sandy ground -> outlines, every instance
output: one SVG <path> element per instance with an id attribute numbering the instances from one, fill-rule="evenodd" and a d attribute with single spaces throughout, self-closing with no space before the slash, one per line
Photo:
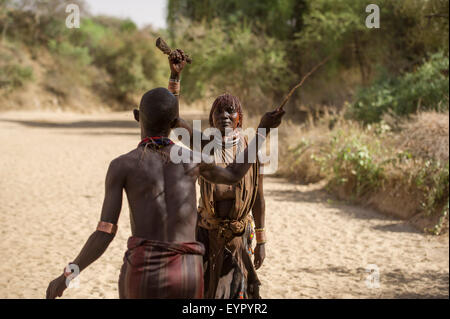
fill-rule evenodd
<path id="1" fill-rule="evenodd" d="M 74 258 L 96 226 L 99 217 L 104 191 L 104 179 L 109 161 L 136 146 L 139 140 L 137 128 L 129 113 L 85 115 L 61 113 L 17 113 L 0 113 L 0 298 L 43 298 L 49 281 L 59 275 L 66 263 Z M 321 189 L 321 185 L 299 186 L 280 179 L 265 177 L 267 242 L 267 257 L 259 273 L 263 285 L 261 289 L 263 297 L 272 298 L 449 298 L 449 236 L 434 237 L 421 234 L 403 221 L 381 215 L 369 209 L 349 205 L 334 200 Z M 67 289 L 63 298 L 118 298 L 117 282 L 127 239 L 130 234 L 128 205 L 124 202 L 117 236 L 104 255 L 81 274 L 79 288 Z M 369 287 L 366 282 L 368 264 L 378 265 L 380 288 Z"/>

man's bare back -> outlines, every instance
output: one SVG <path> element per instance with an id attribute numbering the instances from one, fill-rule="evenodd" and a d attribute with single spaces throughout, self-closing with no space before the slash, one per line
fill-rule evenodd
<path id="1" fill-rule="evenodd" d="M 227 184 L 237 183 L 245 174 L 252 164 L 248 163 L 236 164 L 223 168 L 205 163 L 177 164 L 170 160 L 170 154 L 173 148 L 179 148 L 166 137 L 178 122 L 178 99 L 166 89 L 158 88 L 149 91 L 143 96 L 139 110 L 134 110 L 135 119 L 140 123 L 142 141 L 136 149 L 113 160 L 108 169 L 105 184 L 105 194 L 100 221 L 96 231 L 90 236 L 77 257 L 69 266 L 76 266 L 80 272 L 100 257 L 114 238 L 122 205 L 123 190 L 126 191 L 130 209 L 132 236 L 129 238 L 119 281 L 119 298 L 203 298 L 203 275 L 202 256 L 204 252 L 203 244 L 195 241 L 195 232 L 197 216 L 196 207 L 195 181 L 199 175 L 212 183 Z M 73 278 L 67 266 L 65 272 L 50 283 L 47 292 L 47 298 L 54 298 L 61 295 L 67 287 L 67 280 Z M 280 125 L 284 111 L 276 111 L 265 114 L 261 120 L 260 127 L 269 129 Z M 244 151 L 244 158 L 248 158 L 248 149 L 255 149 L 261 136 L 252 140 L 253 146 Z"/>
<path id="2" fill-rule="evenodd" d="M 119 157 L 111 163 L 112 175 L 124 175 L 124 188 L 127 195 L 130 211 L 130 218 L 132 235 L 137 237 L 168 242 L 187 242 L 195 240 L 196 214 L 196 195 L 195 182 L 198 177 L 185 173 L 194 168 L 194 164 L 175 164 L 170 161 L 166 161 L 164 157 L 144 146 L 140 146 L 128 153 Z M 165 153 L 168 157 L 172 148 L 180 146 L 170 145 L 159 151 Z"/>

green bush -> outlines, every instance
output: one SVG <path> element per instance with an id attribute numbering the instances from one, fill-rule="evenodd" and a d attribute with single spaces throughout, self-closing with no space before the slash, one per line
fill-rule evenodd
<path id="1" fill-rule="evenodd" d="M 184 97 L 191 102 L 211 94 L 215 96 L 228 92 L 239 97 L 247 110 L 257 110 L 262 108 L 266 109 L 272 106 L 263 104 L 261 102 L 271 101 L 274 91 L 279 90 L 284 92 L 288 89 L 287 80 L 288 68 L 282 44 L 274 39 L 256 35 L 246 26 L 238 26 L 226 28 L 217 20 L 211 27 L 207 28 L 201 24 L 193 24 L 189 28 L 181 29 L 186 31 L 177 35 L 175 42 L 178 47 L 185 49 L 194 59 L 194 63 L 187 66 L 183 72 L 182 92 Z M 202 41 L 196 41 L 199 37 Z"/>
<path id="2" fill-rule="evenodd" d="M 90 67 L 93 60 L 87 47 L 79 46 L 71 42 L 66 37 L 59 41 L 53 40 L 49 40 L 48 45 L 49 50 L 53 55 L 54 63 L 48 67 L 47 71 L 43 80 L 44 87 L 52 93 L 61 97 L 73 97 L 77 95 L 79 87 L 89 87 L 93 81 L 93 69 Z"/>
<path id="3" fill-rule="evenodd" d="M 48 41 L 48 47 L 54 54 L 60 68 L 71 71 L 72 77 L 68 80 L 79 84 L 90 85 L 96 88 L 102 88 L 100 93 L 105 100 L 115 99 L 121 102 L 128 100 L 135 95 L 140 95 L 143 91 L 156 86 L 166 85 L 169 70 L 166 57 L 157 50 L 153 36 L 149 31 L 137 30 L 136 26 L 132 21 L 112 18 L 87 18 L 82 20 L 80 29 L 66 29 L 58 38 Z M 58 75 L 56 69 L 48 74 L 48 85 L 51 89 L 59 94 L 67 95 L 68 87 L 65 80 Z M 92 66 L 106 73 L 107 77 L 100 79 L 88 76 L 97 73 L 94 69 L 86 66 Z"/>
<path id="4" fill-rule="evenodd" d="M 109 85 L 110 88 L 108 94 L 112 97 L 121 101 L 125 100 L 134 94 L 139 94 L 143 91 L 159 85 L 166 85 L 169 73 L 169 69 L 167 61 L 163 54 L 158 51 L 154 45 L 155 39 L 144 34 L 135 33 L 120 37 L 116 34 L 111 34 L 103 38 L 98 47 L 92 49 L 92 53 L 94 58 L 93 64 L 100 68 L 104 69 L 110 76 Z"/>
<path id="5" fill-rule="evenodd" d="M 444 220 L 448 217 L 449 209 L 449 162 L 442 164 L 438 161 L 432 160 L 427 160 L 424 165 L 415 176 L 415 182 L 417 186 L 425 195 L 425 197 L 421 204 L 422 205 L 422 209 L 427 216 L 434 215 L 432 214 L 440 213 L 440 220 L 434 227 L 425 229 L 425 231 L 435 234 L 439 234 L 443 225 Z"/>
<path id="6" fill-rule="evenodd" d="M 354 118 L 365 123 L 377 122 L 381 120 L 383 114 L 390 111 L 399 116 L 405 116 L 415 112 L 420 108 L 422 110 L 432 110 L 441 111 L 448 110 L 449 82 L 448 74 L 449 64 L 449 58 L 442 53 L 438 53 L 431 56 L 429 60 L 424 62 L 415 72 L 409 72 L 399 77 L 394 77 L 382 76 L 371 86 L 360 90 L 357 94 L 354 102 L 349 110 L 349 115 Z"/>
<path id="7" fill-rule="evenodd" d="M 337 149 L 334 155 L 333 168 L 334 173 L 331 182 L 337 185 L 348 183 L 352 183 L 352 192 L 356 198 L 358 198 L 366 194 L 367 192 L 376 190 L 381 185 L 383 178 L 383 166 L 376 162 L 368 148 L 368 147 L 357 140 L 352 140 Z"/>
<path id="8" fill-rule="evenodd" d="M 424 158 L 414 155 L 409 150 L 401 148 L 395 138 L 395 133 L 387 128 L 383 122 L 365 126 L 357 125 L 350 121 L 340 121 L 336 128 L 331 131 L 323 128 L 317 128 L 300 142 L 296 147 L 290 149 L 288 154 L 282 158 L 282 167 L 288 167 L 282 173 L 287 177 L 296 179 L 300 182 L 308 182 L 305 178 L 309 178 L 315 182 L 325 178 L 328 182 L 328 189 L 332 192 L 337 193 L 345 198 L 359 202 L 365 202 L 373 196 L 393 189 L 401 189 L 405 191 L 404 196 L 412 196 L 409 200 L 413 201 L 416 211 L 433 223 L 431 227 L 423 230 L 437 235 L 441 233 L 445 224 L 448 220 L 449 208 L 449 160 L 442 161 L 436 158 Z M 316 174 L 315 178 L 310 177 L 306 169 Z"/>
<path id="9" fill-rule="evenodd" d="M 0 66 L 0 89 L 11 90 L 23 86 L 27 82 L 33 80 L 33 71 L 31 67 L 23 67 L 17 64 L 8 65 Z"/>
<path id="10" fill-rule="evenodd" d="M 93 19 L 87 18 L 82 20 L 82 28 L 77 29 L 73 29 L 67 30 L 65 36 L 73 45 L 81 47 L 87 47 L 92 55 L 95 56 L 96 51 L 100 49 L 105 39 L 112 36 L 114 28 L 109 28 Z"/>
<path id="11" fill-rule="evenodd" d="M 81 47 L 73 45 L 69 42 L 65 41 L 59 43 L 54 40 L 49 40 L 49 49 L 53 52 L 57 54 L 61 57 L 68 58 L 73 63 L 83 66 L 89 65 L 93 61 L 89 53 L 89 49 L 86 47 Z"/>

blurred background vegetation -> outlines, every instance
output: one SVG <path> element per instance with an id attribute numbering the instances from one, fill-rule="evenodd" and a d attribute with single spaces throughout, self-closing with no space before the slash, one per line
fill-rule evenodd
<path id="1" fill-rule="evenodd" d="M 111 109 L 129 109 L 130 104 L 135 104 L 142 92 L 149 88 L 165 84 L 167 71 L 166 60 L 155 48 L 155 32 L 151 28 L 139 30 L 131 20 L 124 20 L 111 17 L 92 16 L 84 10 L 85 4 L 81 1 L 69 1 L 79 5 L 82 10 L 81 29 L 67 29 L 65 21 L 68 14 L 65 10 L 68 1 L 50 0 L 26 1 L 0 0 L 0 28 L 1 32 L 0 61 L 0 88 L 2 96 L 18 90 L 22 96 L 26 90 L 25 83 L 34 82 L 34 93 L 40 93 L 35 98 L 43 98 L 38 105 L 46 104 L 47 93 L 57 98 L 56 107 L 80 110 L 99 107 L 103 104 Z M 26 98 L 24 103 L 20 103 L 25 108 L 33 107 L 33 102 Z M 97 105 L 88 102 L 94 98 Z M 88 103 L 83 106 L 80 100 Z"/>
<path id="2" fill-rule="evenodd" d="M 368 29 L 365 25 L 367 0 L 270 0 L 248 1 L 226 0 L 168 0 L 167 30 L 139 29 L 129 20 L 89 15 L 82 0 L 71 1 L 81 6 L 81 29 L 68 29 L 65 25 L 67 0 L 0 0 L 0 30 L 1 34 L 0 69 L 0 89 L 3 96 L 21 88 L 27 83 L 33 82 L 62 99 L 61 108 L 66 105 L 76 87 L 83 87 L 119 109 L 128 109 L 131 103 L 135 104 L 144 90 L 156 86 L 165 86 L 168 71 L 164 56 L 154 48 L 154 40 L 159 35 L 164 35 L 171 45 L 182 48 L 195 58 L 195 63 L 186 68 L 183 77 L 183 98 L 190 103 L 214 97 L 226 90 L 242 98 L 247 111 L 260 111 L 278 103 L 289 88 L 296 84 L 303 74 L 328 55 L 333 57 L 292 99 L 288 108 L 291 118 L 301 121 L 306 119 L 307 113 L 325 106 L 339 111 L 348 103 L 350 116 L 366 123 L 378 122 L 385 112 L 391 111 L 401 116 L 415 112 L 418 108 L 436 110 L 444 109 L 448 103 L 448 0 L 389 0 L 371 1 L 380 6 L 381 29 Z"/>
<path id="3" fill-rule="evenodd" d="M 305 107 L 312 110 L 318 105 L 341 109 L 347 101 L 352 104 L 352 114 L 357 118 L 366 122 L 379 121 L 381 113 L 391 109 L 402 116 L 415 111 L 420 98 L 422 109 L 436 109 L 441 101 L 443 108 L 448 100 L 448 75 L 440 73 L 448 69 L 448 1 L 400 0 L 372 1 L 380 6 L 381 29 L 367 29 L 365 24 L 367 0 L 281 0 L 244 1 L 216 0 L 169 0 L 168 17 L 170 40 L 191 53 L 197 60 L 184 74 L 184 97 L 191 101 L 210 95 L 215 96 L 226 89 L 242 98 L 247 109 L 258 110 L 264 105 L 272 105 L 278 103 L 287 90 L 298 82 L 302 75 L 327 56 L 332 55 L 331 61 L 307 83 L 291 102 L 290 117 L 301 119 L 305 117 Z"/>
<path id="4" fill-rule="evenodd" d="M 70 0 L 82 9 L 81 29 L 67 29 L 65 25 L 67 0 L 0 0 L 0 109 L 44 108 L 82 111 L 105 110 L 129 110 L 137 104 L 143 92 L 154 87 L 167 85 L 168 69 L 167 58 L 155 48 L 155 38 L 161 35 L 174 47 L 182 48 L 193 57 L 194 63 L 186 67 L 182 77 L 182 103 L 207 109 L 216 95 L 229 92 L 240 98 L 248 116 L 247 125 L 255 124 L 253 119 L 279 103 L 290 88 L 298 82 L 304 74 L 326 57 L 332 56 L 293 96 L 286 107 L 288 120 L 280 135 L 283 142 L 280 174 L 305 183 L 326 179 L 330 190 L 346 199 L 372 203 L 380 210 L 406 218 L 415 218 L 418 226 L 438 234 L 448 221 L 448 177 L 449 33 L 448 0 L 168 0 L 167 29 L 139 28 L 130 20 L 91 15 L 82 0 Z M 365 27 L 366 7 L 371 2 L 380 7 L 380 29 Z"/>

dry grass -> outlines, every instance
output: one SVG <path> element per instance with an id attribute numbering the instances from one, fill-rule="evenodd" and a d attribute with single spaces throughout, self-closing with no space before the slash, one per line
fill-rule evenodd
<path id="1" fill-rule="evenodd" d="M 401 135 L 404 141 L 400 146 L 411 151 L 414 155 L 419 157 L 437 159 L 444 162 L 449 160 L 449 113 L 426 112 L 416 115 L 413 120 L 403 125 L 403 131 Z"/>
<path id="2" fill-rule="evenodd" d="M 382 123 L 366 127 L 334 115 L 326 116 L 315 124 L 296 128 L 292 124 L 284 126 L 280 134 L 280 145 L 289 145 L 289 148 L 280 147 L 280 157 L 279 174 L 301 183 L 313 183 L 323 180 L 328 181 L 328 189 L 342 199 L 351 200 L 370 205 L 382 212 L 409 220 L 421 230 L 427 229 L 434 233 L 442 233 L 448 226 L 448 135 L 449 129 L 448 114 L 432 113 L 420 113 L 410 120 L 401 124 L 402 131 L 392 131 L 388 125 Z"/>

